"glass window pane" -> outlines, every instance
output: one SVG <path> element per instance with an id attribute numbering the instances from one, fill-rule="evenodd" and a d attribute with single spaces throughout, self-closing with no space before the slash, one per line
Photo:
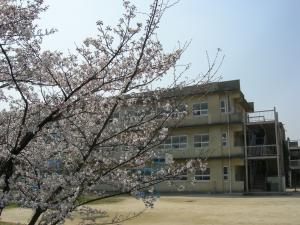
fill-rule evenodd
<path id="1" fill-rule="evenodd" d="M 180 143 L 186 143 L 187 141 L 187 136 L 181 136 L 180 139 Z"/>
<path id="2" fill-rule="evenodd" d="M 180 137 L 179 136 L 175 136 L 173 137 L 172 138 L 172 143 L 179 143 L 180 141 Z"/>
<path id="3" fill-rule="evenodd" d="M 201 146 L 202 145 L 201 147 L 208 147 L 209 145 L 209 143 L 207 142 L 202 142 Z"/>
<path id="4" fill-rule="evenodd" d="M 201 143 L 194 143 L 194 147 L 199 147 L 200 148 L 201 147 Z"/>
<path id="5" fill-rule="evenodd" d="M 171 144 L 171 137 L 169 137 L 165 140 L 165 144 Z"/>
<path id="6" fill-rule="evenodd" d="M 208 142 L 209 140 L 209 135 L 202 135 L 202 142 Z"/>
<path id="7" fill-rule="evenodd" d="M 187 144 L 185 143 L 180 143 L 180 148 L 186 148 Z"/>
<path id="8" fill-rule="evenodd" d="M 194 142 L 201 142 L 201 136 L 199 135 L 195 135 L 194 138 Z"/>
<path id="9" fill-rule="evenodd" d="M 200 104 L 194 104 L 193 106 L 193 110 L 200 110 Z"/>
<path id="10" fill-rule="evenodd" d="M 208 108 L 208 103 L 207 102 L 203 102 L 202 104 L 201 102 L 201 110 L 207 110 Z"/>
<path id="11" fill-rule="evenodd" d="M 171 144 L 166 144 L 165 143 L 164 148 L 167 149 L 171 148 Z"/>
<path id="12" fill-rule="evenodd" d="M 179 143 L 174 143 L 171 145 L 173 146 L 171 147 L 176 149 L 180 147 Z"/>

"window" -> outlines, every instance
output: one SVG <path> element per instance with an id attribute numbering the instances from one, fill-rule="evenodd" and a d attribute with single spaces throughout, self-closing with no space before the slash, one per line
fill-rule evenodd
<path id="1" fill-rule="evenodd" d="M 172 137 L 168 137 L 161 146 L 163 150 L 164 149 L 170 149 L 172 146 Z"/>
<path id="2" fill-rule="evenodd" d="M 48 171 L 50 172 L 54 172 L 58 173 L 60 172 L 62 167 L 61 165 L 61 161 L 59 160 L 54 159 L 50 159 L 49 161 L 48 159 Z"/>
<path id="3" fill-rule="evenodd" d="M 225 166 L 223 168 L 223 178 L 224 180 L 228 180 L 228 175 L 229 177 L 228 172 L 228 168 L 229 167 Z"/>
<path id="4" fill-rule="evenodd" d="M 187 106 L 183 104 L 179 104 L 181 105 L 178 105 L 172 114 L 172 117 L 176 117 L 175 118 L 184 116 L 187 112 Z"/>
<path id="5" fill-rule="evenodd" d="M 195 180 L 204 181 L 209 181 L 210 179 L 210 168 L 206 168 L 206 170 L 196 170 L 195 173 L 195 177 L 194 175 Z"/>
<path id="6" fill-rule="evenodd" d="M 149 168 L 145 167 L 144 168 L 132 169 L 129 171 L 127 171 L 131 174 L 135 174 L 141 177 L 144 176 L 150 176 L 153 172 L 153 168 Z"/>
<path id="7" fill-rule="evenodd" d="M 208 103 L 206 102 L 200 102 L 202 103 L 193 104 L 193 115 L 196 116 L 207 116 L 208 114 Z"/>
<path id="8" fill-rule="evenodd" d="M 187 170 L 186 169 L 184 170 L 183 171 L 179 173 L 180 174 L 176 176 L 172 179 L 177 180 L 187 180 L 188 179 Z"/>
<path id="9" fill-rule="evenodd" d="M 220 111 L 223 113 L 227 112 L 227 110 L 226 101 L 223 99 L 221 99 L 220 102 Z"/>
<path id="10" fill-rule="evenodd" d="M 165 163 L 165 159 L 163 158 L 156 158 L 154 159 L 153 160 L 154 164 L 164 164 Z"/>
<path id="11" fill-rule="evenodd" d="M 186 148 L 187 146 L 187 136 L 170 136 L 161 144 L 161 148 L 164 149 L 179 149 Z"/>
<path id="12" fill-rule="evenodd" d="M 207 134 L 198 134 L 200 135 L 195 135 L 194 138 L 194 147 L 197 148 L 208 147 L 209 145 L 209 135 Z"/>
<path id="13" fill-rule="evenodd" d="M 162 118 L 166 117 L 170 115 L 172 111 L 172 109 L 168 107 L 159 107 L 157 110 L 157 116 L 158 118 Z"/>
<path id="14" fill-rule="evenodd" d="M 222 146 L 227 146 L 228 142 L 228 139 L 227 132 L 223 132 L 221 138 Z"/>

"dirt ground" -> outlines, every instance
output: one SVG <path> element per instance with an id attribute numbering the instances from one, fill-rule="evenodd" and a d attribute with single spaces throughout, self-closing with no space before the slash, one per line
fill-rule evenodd
<path id="1" fill-rule="evenodd" d="M 151 225 L 155 224 L 160 225 L 245 225 L 300 225 L 300 196 L 260 197 L 252 197 L 236 196 L 232 197 L 224 196 L 166 196 L 160 198 L 156 203 L 154 209 L 148 209 L 140 216 L 124 223 L 124 225 Z M 111 216 L 122 214 L 127 215 L 140 212 L 143 208 L 143 202 L 127 197 L 118 202 L 93 205 L 97 209 L 107 210 Z M 0 221 L 20 223 L 25 223 L 30 216 L 32 211 L 28 209 L 12 208 L 4 211 Z M 79 217 L 76 213 L 71 220 L 66 221 L 65 225 L 74 225 L 79 223 Z M 110 218 L 103 218 L 99 221 L 106 221 Z"/>

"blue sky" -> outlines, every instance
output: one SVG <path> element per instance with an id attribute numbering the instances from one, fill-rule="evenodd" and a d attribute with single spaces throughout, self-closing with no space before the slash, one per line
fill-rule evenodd
<path id="1" fill-rule="evenodd" d="M 247 100 L 255 102 L 255 110 L 271 109 L 275 106 L 279 113 L 279 118 L 284 124 L 287 131 L 287 135 L 293 139 L 300 139 L 300 125 L 299 121 L 300 109 L 299 99 L 300 91 L 300 0 L 226 0 L 182 0 L 177 4 L 168 10 L 163 19 L 158 34 L 166 50 L 171 50 L 176 46 L 178 41 L 183 42 L 192 40 L 191 44 L 180 61 L 186 63 L 191 62 L 192 66 L 187 75 L 192 76 L 200 72 L 204 72 L 207 67 L 205 55 L 206 50 L 213 56 L 217 48 L 221 48 L 226 56 L 220 72 L 224 80 L 240 79 L 242 89 Z M 41 23 L 43 27 L 54 27 L 58 29 L 58 33 L 48 38 L 45 42 L 45 48 L 55 49 L 64 51 L 75 49 L 75 44 L 80 44 L 85 37 L 96 35 L 95 22 L 99 19 L 103 20 L 105 24 L 115 24 L 122 13 L 122 0 L 45 0 L 50 9 L 42 17 Z M 146 11 L 150 0 L 135 0 L 136 4 L 141 11 Z"/>

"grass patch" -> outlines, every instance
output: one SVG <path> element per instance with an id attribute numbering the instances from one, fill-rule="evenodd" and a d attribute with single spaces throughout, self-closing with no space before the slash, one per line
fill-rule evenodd
<path id="1" fill-rule="evenodd" d="M 1 222 L 0 220 L 0 225 L 21 225 L 19 223 L 15 223 L 5 222 Z"/>
<path id="2" fill-rule="evenodd" d="M 97 200 L 93 202 L 89 203 L 90 204 L 109 204 L 118 203 L 124 201 L 126 197 L 114 196 L 116 197 L 112 197 L 100 200 Z M 97 198 L 97 196 L 80 196 L 77 201 L 77 205 L 78 204 Z"/>
<path id="3" fill-rule="evenodd" d="M 5 205 L 5 209 L 16 208 L 21 207 L 17 204 L 15 203 L 12 203 L 8 204 L 6 207 Z M 0 225 L 2 225 L 1 222 Z"/>

